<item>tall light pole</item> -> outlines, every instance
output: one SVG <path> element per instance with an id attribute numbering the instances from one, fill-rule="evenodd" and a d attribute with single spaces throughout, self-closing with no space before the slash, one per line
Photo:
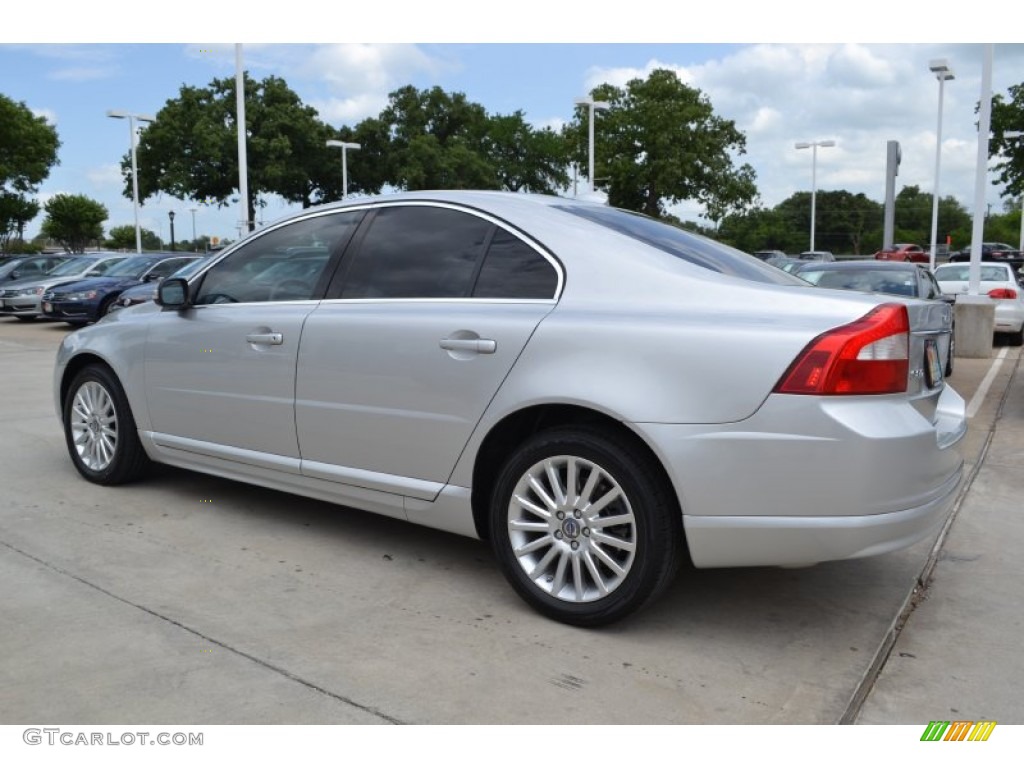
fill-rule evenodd
<path id="1" fill-rule="evenodd" d="M 198 209 L 195 206 L 189 209 L 192 215 L 192 217 L 193 251 L 198 252 L 197 240 L 196 231 L 196 224 L 195 215 Z"/>
<path id="2" fill-rule="evenodd" d="M 810 235 L 810 250 L 815 251 L 816 196 L 816 159 L 818 147 L 835 147 L 835 140 L 821 140 L 823 141 L 805 142 L 798 142 L 794 145 L 797 150 L 801 149 L 812 148 L 812 189 L 811 212 Z"/>
<path id="3" fill-rule="evenodd" d="M 595 189 L 594 178 L 595 152 L 594 148 L 595 144 L 595 110 L 606 110 L 610 108 L 609 102 L 596 101 L 588 97 L 580 97 L 574 100 L 575 105 L 588 107 L 588 171 L 589 191 L 594 193 Z"/>
<path id="4" fill-rule="evenodd" d="M 955 76 L 946 59 L 937 59 L 929 62 L 929 70 L 934 73 L 939 84 L 938 111 L 936 138 L 935 173 L 934 180 L 929 264 L 931 269 L 935 270 L 937 243 L 937 228 L 939 197 L 939 189 L 942 131 L 944 92 L 944 85 L 947 80 L 953 80 Z"/>
<path id="5" fill-rule="evenodd" d="M 175 242 L 174 225 L 175 211 L 169 211 L 168 215 L 170 223 L 170 249 L 173 253 L 176 249 Z"/>
<path id="6" fill-rule="evenodd" d="M 347 150 L 356 150 L 361 149 L 361 144 L 352 142 L 348 142 L 336 140 L 327 140 L 326 146 L 331 147 L 338 147 L 341 149 L 342 165 L 342 201 L 347 197 Z"/>
<path id="7" fill-rule="evenodd" d="M 155 120 L 155 116 L 142 115 L 116 110 L 107 110 L 106 115 L 111 118 L 120 119 L 125 119 L 129 120 L 130 144 L 130 149 L 132 168 L 133 200 L 136 247 L 136 252 L 142 254 L 141 233 L 139 221 L 139 195 L 136 145 L 137 147 L 137 137 L 135 124 L 136 120 L 143 122 L 151 122 Z"/>
<path id="8" fill-rule="evenodd" d="M 1022 193 L 1021 200 L 1021 221 L 1020 236 L 1018 248 L 1019 250 L 1024 251 L 1024 193 Z M 1024 131 L 1005 131 L 1003 134 L 1004 139 L 1019 139 L 1024 136 Z"/>

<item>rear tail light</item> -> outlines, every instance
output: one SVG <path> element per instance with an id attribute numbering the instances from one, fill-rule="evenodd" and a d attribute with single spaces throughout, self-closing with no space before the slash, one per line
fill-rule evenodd
<path id="1" fill-rule="evenodd" d="M 775 387 L 775 392 L 783 394 L 840 395 L 888 394 L 906 392 L 909 367 L 909 320 L 906 307 L 901 304 L 890 303 L 879 306 L 860 319 L 822 334 L 812 341 L 794 361 Z"/>
<path id="2" fill-rule="evenodd" d="M 1008 288 L 1000 288 L 989 291 L 987 295 L 991 298 L 996 299 L 1016 299 L 1018 294 L 1016 290 Z"/>

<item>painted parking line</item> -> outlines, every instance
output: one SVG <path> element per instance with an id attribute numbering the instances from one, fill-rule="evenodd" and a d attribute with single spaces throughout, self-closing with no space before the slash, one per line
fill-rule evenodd
<path id="1" fill-rule="evenodd" d="M 999 352 L 975 393 L 968 404 L 967 409 L 967 418 L 973 418 L 981 406 L 995 377 L 998 373 L 1006 356 L 1008 351 L 1008 347 L 1003 347 Z"/>

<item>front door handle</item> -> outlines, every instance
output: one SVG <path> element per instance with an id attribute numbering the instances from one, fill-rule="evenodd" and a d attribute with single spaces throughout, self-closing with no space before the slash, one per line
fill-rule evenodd
<path id="1" fill-rule="evenodd" d="M 251 333 L 246 336 L 247 342 L 251 344 L 272 345 L 279 345 L 283 344 L 283 333 Z"/>
<path id="2" fill-rule="evenodd" d="M 461 339 L 445 338 L 440 341 L 440 348 L 451 351 L 465 351 L 474 352 L 482 354 L 493 354 L 496 350 L 496 341 L 491 339 Z"/>

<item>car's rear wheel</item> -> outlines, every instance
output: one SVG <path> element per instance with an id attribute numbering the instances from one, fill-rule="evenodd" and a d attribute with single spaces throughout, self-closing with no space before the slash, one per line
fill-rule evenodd
<path id="1" fill-rule="evenodd" d="M 520 596 L 542 614 L 563 622 L 580 626 L 597 626 L 619 620 L 649 602 L 668 586 L 682 558 L 683 540 L 679 510 L 666 480 L 631 440 L 617 439 L 604 430 L 583 426 L 552 429 L 533 436 L 515 451 L 504 465 L 494 489 L 490 508 L 492 543 L 503 572 Z"/>
<path id="2" fill-rule="evenodd" d="M 131 481 L 140 476 L 148 464 L 148 459 L 139 440 L 134 420 L 124 391 L 114 374 L 106 366 L 90 365 L 77 374 L 68 390 L 63 406 L 63 418 L 66 443 L 72 460 L 79 473 L 92 482 L 103 485 L 115 485 Z"/>

